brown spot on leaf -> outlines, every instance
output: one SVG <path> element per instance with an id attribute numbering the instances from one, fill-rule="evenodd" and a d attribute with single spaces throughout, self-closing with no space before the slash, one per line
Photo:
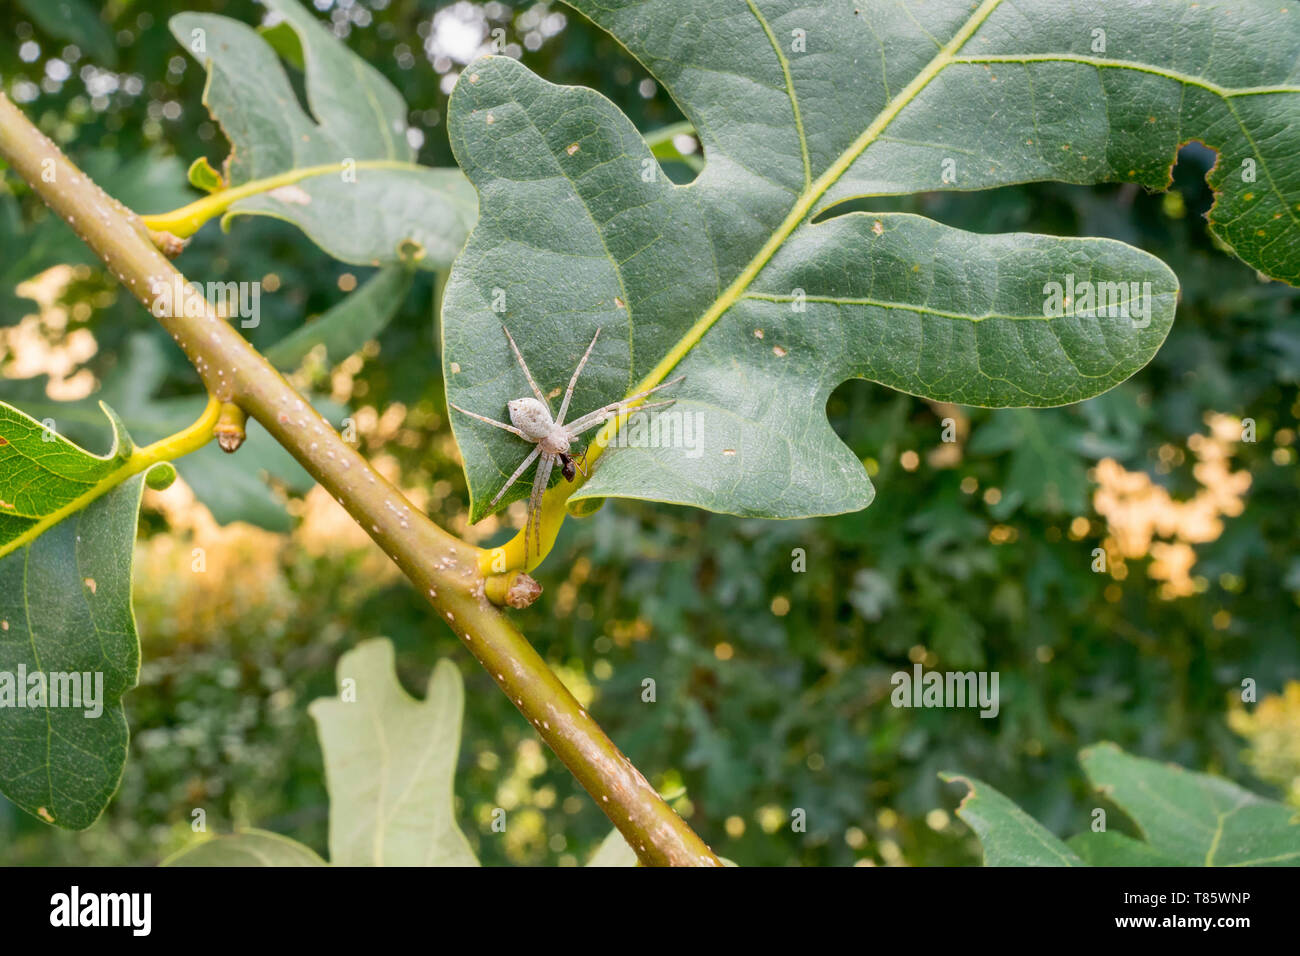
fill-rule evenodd
<path id="1" fill-rule="evenodd" d="M 88 577 L 84 579 L 84 584 L 90 591 L 94 595 L 97 591 L 97 582 L 92 578 Z"/>

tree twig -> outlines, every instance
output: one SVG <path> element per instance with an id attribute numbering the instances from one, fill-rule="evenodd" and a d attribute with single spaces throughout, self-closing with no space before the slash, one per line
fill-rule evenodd
<path id="1" fill-rule="evenodd" d="M 136 214 L 102 192 L 0 92 L 0 153 L 61 219 L 65 220 L 172 336 L 200 374 L 208 391 L 220 401 L 236 404 L 256 420 L 330 492 L 403 571 L 600 806 L 645 865 L 722 865 L 716 856 L 660 796 L 586 712 L 502 611 L 487 600 L 478 549 L 444 531 L 413 506 L 321 417 L 253 347 L 204 300 L 193 315 L 163 292 L 183 277 L 150 241 L 149 230 Z"/>

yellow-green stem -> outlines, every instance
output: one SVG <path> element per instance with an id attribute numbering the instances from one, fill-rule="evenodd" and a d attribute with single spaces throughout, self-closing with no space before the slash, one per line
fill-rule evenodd
<path id="1" fill-rule="evenodd" d="M 212 218 L 223 214 L 237 201 L 318 176 L 341 172 L 344 168 L 343 162 L 299 168 L 269 177 L 222 189 L 178 209 L 165 213 L 142 215 L 141 219 L 148 228 L 159 233 L 168 233 L 182 239 L 190 237 Z M 419 169 L 415 165 L 399 161 L 379 160 L 354 161 L 355 169 L 382 168 Z"/>

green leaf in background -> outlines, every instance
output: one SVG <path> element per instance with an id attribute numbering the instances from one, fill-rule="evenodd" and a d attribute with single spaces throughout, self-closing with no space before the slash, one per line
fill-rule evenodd
<path id="1" fill-rule="evenodd" d="M 180 460 L 175 466 L 196 495 L 221 525 L 243 520 L 271 531 L 290 531 L 293 522 L 267 480 L 273 480 L 294 493 L 306 493 L 315 482 L 293 457 L 251 420 L 246 425 L 248 437 L 236 455 L 226 454 L 213 442 Z M 143 441 L 159 440 L 194 421 L 206 401 L 202 396 L 156 398 L 166 375 L 165 357 L 156 336 L 136 334 L 129 339 L 123 360 L 106 379 L 98 395 L 116 411 L 128 430 Z M 85 443 L 95 442 L 102 431 L 102 418 L 93 400 L 59 402 L 47 398 L 41 377 L 25 380 L 0 380 L 0 398 L 14 401 L 37 417 L 54 419 L 59 432 Z M 313 405 L 334 422 L 341 422 L 345 410 L 331 403 L 314 399 Z"/>
<path id="2" fill-rule="evenodd" d="M 1087 508 L 1089 487 L 1087 472 L 1090 460 L 1076 453 L 1076 447 L 1081 440 L 1061 410 L 1004 409 L 994 412 L 988 420 L 977 428 L 966 448 L 968 454 L 976 456 L 1010 452 L 1011 460 L 1001 499 L 988 510 L 995 519 L 1004 520 L 1023 506 L 1035 513 L 1081 515 Z"/>
<path id="3" fill-rule="evenodd" d="M 305 64 L 301 42 L 293 27 L 285 19 L 275 23 L 258 27 L 258 32 L 281 58 L 300 73 L 305 71 Z"/>
<path id="4" fill-rule="evenodd" d="M 101 268 L 100 261 L 65 223 L 56 216 L 48 215 L 33 224 L 23 224 L 18 202 L 0 182 L 0 249 L 5 253 L 0 259 L 0 326 L 11 325 L 38 309 L 31 300 L 17 294 L 15 286 L 53 266 L 63 264 L 88 264 Z M 139 204 L 183 204 L 190 198 L 180 181 L 183 170 L 177 158 L 150 151 L 126 161 L 109 150 L 93 150 L 82 156 L 82 168 L 109 193 L 130 207 Z"/>
<path id="5" fill-rule="evenodd" d="M 453 783 L 460 738 L 464 689 L 458 670 L 449 662 L 441 660 L 432 674 L 424 701 L 412 699 L 397 682 L 392 644 L 385 639 L 364 641 L 340 659 L 337 669 L 340 697 L 317 700 L 309 707 L 320 734 L 330 798 L 330 859 L 334 865 L 416 866 L 475 866 L 479 865 L 454 817 Z"/>
<path id="6" fill-rule="evenodd" d="M 603 332 L 571 406 L 577 414 L 680 374 L 672 415 L 693 425 L 695 439 L 612 447 L 571 500 L 617 496 L 667 501 L 744 515 L 793 518 L 862 508 L 873 496 L 864 468 L 833 432 L 823 410 L 830 392 L 847 378 L 860 377 L 927 398 L 981 406 L 1049 406 L 1077 402 L 1108 390 L 1149 362 L 1172 323 L 1179 282 L 1162 261 L 1116 240 L 966 232 L 911 215 L 844 211 L 846 201 L 940 189 L 972 190 L 1036 180 L 1088 183 L 1124 181 L 1165 189 L 1180 143 L 1198 137 L 1220 152 L 1211 229 L 1249 263 L 1272 277 L 1299 281 L 1300 93 L 1291 76 L 1300 42 L 1295 16 L 1261 0 L 1230 5 L 1151 0 L 1078 6 L 1055 0 L 856 4 L 847 2 L 698 4 L 687 0 L 573 0 L 572 5 L 614 34 L 671 94 L 704 145 L 705 169 L 689 186 L 674 185 L 659 169 L 651 147 L 611 102 L 591 90 L 553 86 L 506 57 L 480 59 L 462 73 L 449 105 L 449 136 L 458 160 L 480 193 L 480 219 L 453 270 L 446 298 L 444 364 L 449 400 L 476 413 L 501 419 L 506 402 L 529 393 L 498 326 L 509 326 L 543 389 L 561 388 L 597 327 Z M 478 519 L 522 456 L 517 439 L 464 417 L 453 418 Z M 521 482 L 501 504 L 528 492 Z"/>
<path id="7" fill-rule="evenodd" d="M 242 867 L 247 866 L 270 867 L 319 866 L 328 865 L 313 851 L 299 842 L 268 831 L 250 829 L 233 834 L 219 836 L 180 851 L 162 862 L 162 866 L 197 867 Z"/>
<path id="8" fill-rule="evenodd" d="M 380 333 L 389 323 L 404 300 L 413 280 L 411 270 L 399 265 L 391 265 L 382 269 L 358 288 L 313 321 L 299 328 L 266 351 L 265 357 L 280 369 L 294 369 L 317 345 L 324 345 L 329 363 L 336 363 L 355 352 Z"/>
<path id="9" fill-rule="evenodd" d="M 957 815 L 973 829 L 983 846 L 986 866 L 1081 866 L 1086 864 L 1072 850 L 1005 796 L 982 781 L 971 777 L 952 774 L 940 774 L 941 780 L 964 784 L 970 790 L 957 810 Z"/>
<path id="10" fill-rule="evenodd" d="M 698 142 L 695 137 L 694 130 L 689 123 L 680 123 L 658 129 L 646 134 L 645 139 L 654 157 L 662 162 L 678 162 L 686 166 L 696 175 L 704 169 L 704 163 L 698 152 Z M 690 151 L 683 151 L 683 146 L 689 144 Z"/>
<path id="11" fill-rule="evenodd" d="M 1140 830 L 1150 851 L 1177 860 L 1178 864 L 1199 866 L 1300 865 L 1300 813 L 1294 808 L 1257 796 L 1227 780 L 1127 754 L 1113 743 L 1100 743 L 1081 752 L 1080 761 L 1094 787 L 1121 808 Z M 1107 844 L 1099 844 L 1088 851 L 1095 861 L 1116 866 L 1125 855 Z"/>
<path id="12" fill-rule="evenodd" d="M 476 214 L 474 193 L 458 170 L 421 167 L 407 139 L 406 106 L 397 90 L 374 68 L 355 55 L 294 0 L 267 0 L 267 6 L 288 24 L 301 44 L 306 70 L 306 94 L 312 117 L 305 113 L 274 50 L 287 48 L 281 35 L 274 48 L 254 28 L 219 15 L 181 13 L 169 20 L 173 35 L 210 73 L 203 101 L 230 141 L 232 150 L 224 168 L 230 195 L 213 194 L 208 201 L 234 201 L 226 215 L 261 214 L 294 223 L 331 256 L 353 264 L 380 265 L 403 261 L 428 269 L 445 268 L 460 248 Z"/>
<path id="13" fill-rule="evenodd" d="M 76 45 L 102 66 L 111 67 L 117 63 L 117 48 L 111 30 L 100 17 L 97 7 L 82 0 L 19 0 L 19 4 L 38 28 L 48 35 Z"/>
<path id="14" fill-rule="evenodd" d="M 1141 841 L 1115 831 L 1083 831 L 1064 844 L 1010 800 L 983 782 L 964 776 L 941 774 L 942 780 L 964 783 L 970 791 L 956 813 L 974 830 L 984 848 L 986 865 L 1198 866 L 1300 866 L 1300 813 L 1293 807 L 1262 798 L 1227 780 L 1128 754 L 1112 743 L 1101 743 L 1081 751 L 1079 760 L 1095 788 L 1122 809 L 1144 837 Z"/>
<path id="15" fill-rule="evenodd" d="M 14 552 L 0 558 L 0 673 L 16 681 L 20 673 L 44 675 L 50 689 L 43 705 L 32 706 L 30 682 L 8 690 L 25 696 L 30 706 L 18 707 L 0 677 L 0 790 L 19 807 L 63 828 L 84 829 L 95 821 L 116 791 L 125 763 L 129 733 L 120 697 L 136 684 L 139 666 L 139 645 L 130 598 L 132 558 L 144 474 L 137 474 Z M 67 697 L 54 706 L 54 687 L 72 676 L 95 697 L 93 707 L 83 695 L 82 706 L 65 706 Z M 67 472 L 76 467 L 64 453 Z M 8 421 L 0 427 L 11 435 Z M 12 469 L 5 467 L 6 484 Z"/>

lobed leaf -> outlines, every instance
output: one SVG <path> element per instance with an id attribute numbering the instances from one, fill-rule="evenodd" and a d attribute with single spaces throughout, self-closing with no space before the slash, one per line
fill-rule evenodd
<path id="1" fill-rule="evenodd" d="M 1300 814 L 1292 807 L 1263 798 L 1224 779 L 1130 755 L 1111 743 L 1100 743 L 1081 752 L 1080 761 L 1093 786 L 1120 807 L 1139 828 L 1151 852 L 1175 859 L 1180 865 L 1219 866 L 1300 865 Z"/>
<path id="2" fill-rule="evenodd" d="M 369 266 L 405 262 L 429 269 L 445 268 L 460 248 L 476 214 L 474 194 L 458 171 L 420 166 L 407 139 L 406 105 L 397 90 L 373 67 L 354 54 L 294 0 L 267 0 L 267 6 L 295 32 L 303 55 L 310 117 L 303 109 L 272 45 L 247 24 L 215 14 L 182 13 L 169 20 L 173 35 L 209 72 L 203 101 L 228 138 L 233 149 L 225 164 L 225 180 L 237 196 L 226 215 L 263 214 L 294 223 L 325 251 L 342 261 Z"/>
<path id="3" fill-rule="evenodd" d="M 1300 863 L 1300 816 L 1294 808 L 1260 797 L 1224 779 L 1130 755 L 1112 743 L 1101 743 L 1081 751 L 1079 760 L 1095 788 L 1121 808 L 1137 827 L 1144 839 L 1139 840 L 1113 830 L 1085 831 L 1062 843 L 1005 796 L 977 779 L 941 773 L 943 780 L 965 783 L 970 791 L 956 812 L 974 830 L 984 848 L 986 865 L 1204 866 L 1293 866 Z"/>
<path id="4" fill-rule="evenodd" d="M 388 640 L 368 640 L 343 656 L 337 667 L 340 697 L 317 700 L 309 707 L 320 734 L 330 798 L 330 855 L 333 865 L 398 866 L 478 866 L 478 862 L 454 819 L 453 782 L 460 737 L 464 693 L 459 671 L 450 662 L 440 661 L 431 677 L 424 702 L 411 698 L 396 680 L 393 646 Z"/>
<path id="5" fill-rule="evenodd" d="M 1061 4 L 1053 0 L 899 3 L 638 0 L 574 0 L 571 4 L 616 36 L 670 92 L 701 139 L 707 163 L 692 184 L 670 183 L 646 142 L 612 103 L 591 90 L 553 86 L 504 57 L 479 60 L 463 73 L 448 108 L 452 147 L 480 197 L 479 221 L 452 271 L 445 304 L 444 370 L 450 402 L 500 420 L 507 401 L 529 394 L 498 327 L 508 325 L 544 391 L 561 389 L 597 327 L 602 334 L 572 403 L 575 415 L 683 373 L 664 427 L 691 430 L 691 436 L 613 444 L 571 502 L 610 496 L 646 498 L 747 515 L 793 518 L 863 508 L 874 495 L 864 470 L 824 418 L 826 397 L 846 378 L 861 377 L 932 399 L 988 406 L 1048 406 L 1080 401 L 1121 383 L 1150 360 L 1172 325 L 1179 283 L 1163 262 L 1110 240 L 968 233 L 914 216 L 839 212 L 848 199 L 936 189 L 973 189 L 1038 179 L 1166 186 L 1179 144 L 1197 137 L 1221 152 L 1210 229 L 1257 269 L 1290 282 L 1300 279 L 1300 184 L 1296 14 L 1261 1 L 1188 5 L 1172 0 Z M 455 416 L 476 520 L 528 449 L 517 438 Z M 1114 308 L 1097 310 L 1090 295 L 1104 288 Z M 527 493 L 517 485 L 502 504 Z"/>

